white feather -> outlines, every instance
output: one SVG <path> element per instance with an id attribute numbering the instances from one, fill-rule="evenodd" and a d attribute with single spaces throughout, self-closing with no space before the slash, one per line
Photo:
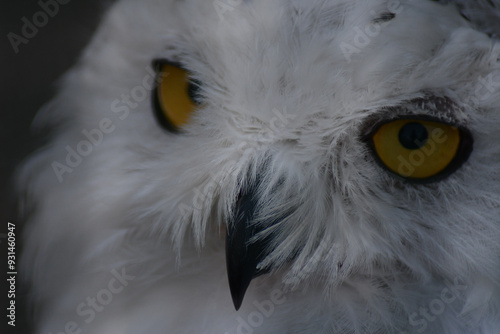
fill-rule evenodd
<path id="1" fill-rule="evenodd" d="M 435 333 L 500 334 L 500 43 L 476 28 L 500 21 L 498 1 L 480 3 L 457 1 L 476 23 L 465 21 L 454 6 L 422 1 L 265 0 L 239 1 L 120 0 L 112 7 L 79 62 L 64 78 L 59 95 L 37 120 L 56 129 L 53 141 L 27 163 L 22 172 L 21 187 L 28 195 L 34 212 L 30 215 L 23 263 L 33 289 L 33 300 L 39 307 L 37 334 L 59 333 L 74 325 L 84 333 L 205 333 Z M 464 124 L 474 136 L 474 149 L 468 161 L 447 179 L 427 185 L 405 183 L 381 168 L 361 138 L 364 124 L 374 118 L 395 117 L 387 109 L 430 94 L 449 97 L 457 108 L 442 119 Z M 225 273 L 224 248 L 225 223 L 234 215 L 234 204 L 243 184 L 261 178 L 259 217 L 267 218 L 294 209 L 275 229 L 274 251 L 260 265 L 273 267 L 273 273 L 254 279 L 240 311 L 234 311 Z M 148 83 L 154 79 L 150 66 L 155 58 L 182 62 L 202 83 L 206 101 L 180 135 L 166 132 L 154 120 Z M 54 161 L 67 165 L 68 147 L 75 150 L 87 131 L 103 127 L 109 131 L 83 160 L 58 177 L 53 168 Z M 124 95 L 138 94 L 142 87 L 148 96 L 123 103 Z M 372 23 L 386 13 L 395 13 L 395 18 L 377 25 Z M 96 309 L 90 306 L 88 297 L 110 302 Z M 493 21 L 480 21 L 484 12 L 495 16 Z M 119 272 L 130 276 L 122 282 L 117 277 Z M 493 86 L 480 86 L 487 79 Z"/>

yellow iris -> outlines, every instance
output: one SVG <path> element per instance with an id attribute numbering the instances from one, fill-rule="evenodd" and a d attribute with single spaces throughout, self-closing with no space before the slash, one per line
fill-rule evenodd
<path id="1" fill-rule="evenodd" d="M 191 116 L 197 105 L 195 100 L 197 91 L 199 84 L 190 79 L 188 72 L 180 67 L 169 63 L 164 63 L 159 66 L 161 79 L 157 86 L 156 97 L 157 105 L 157 109 L 161 109 L 157 113 L 159 117 L 163 117 L 164 122 L 175 130 L 187 124 Z"/>
<path id="2" fill-rule="evenodd" d="M 461 139 L 461 134 L 459 129 L 453 126 L 439 122 L 409 119 L 402 119 L 389 122 L 383 125 L 377 130 L 373 136 L 373 141 L 376 153 L 384 165 L 390 170 L 405 178 L 424 179 L 432 177 L 445 170 L 453 161 L 459 150 Z"/>

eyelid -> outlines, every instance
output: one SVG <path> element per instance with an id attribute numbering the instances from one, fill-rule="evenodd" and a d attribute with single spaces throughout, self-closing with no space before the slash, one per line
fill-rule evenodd
<path id="1" fill-rule="evenodd" d="M 385 118 L 381 117 L 372 117 L 361 130 L 361 136 L 364 142 L 371 140 L 371 137 L 384 125 L 388 123 L 397 121 L 402 120 L 407 120 L 424 121 L 440 123 L 451 126 L 453 126 L 461 130 L 466 129 L 464 125 L 457 122 L 453 122 L 442 118 L 435 115 L 419 114 L 406 114 L 404 115 L 400 115 L 393 117 L 389 117 Z"/>
<path id="2" fill-rule="evenodd" d="M 191 73 L 185 66 L 185 65 L 179 62 L 174 61 L 170 61 L 166 59 L 157 59 L 153 60 L 152 65 L 156 73 L 161 73 L 161 70 L 164 65 L 170 65 L 174 67 L 179 68 L 185 71 L 189 74 L 191 74 Z"/>
<path id="3" fill-rule="evenodd" d="M 370 117 L 365 126 L 361 132 L 363 138 L 367 138 L 380 126 L 391 121 L 406 119 L 412 119 L 417 120 L 439 122 L 456 127 L 460 129 L 465 129 L 465 124 L 456 116 L 463 112 L 461 108 L 450 98 L 446 96 L 437 95 L 430 91 L 423 91 L 421 97 L 401 101 L 397 104 L 390 106 L 380 108 L 376 115 Z"/>

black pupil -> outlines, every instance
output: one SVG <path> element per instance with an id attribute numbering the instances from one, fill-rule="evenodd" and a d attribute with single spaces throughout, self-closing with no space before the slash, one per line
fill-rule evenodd
<path id="1" fill-rule="evenodd" d="M 188 83 L 187 92 L 189 97 L 194 103 L 199 104 L 201 103 L 201 99 L 202 97 L 201 95 L 200 82 L 194 79 L 190 79 Z"/>
<path id="2" fill-rule="evenodd" d="M 403 147 L 412 150 L 420 149 L 422 147 L 427 143 L 428 137 L 428 132 L 426 128 L 423 124 L 415 122 L 411 122 L 404 125 L 401 129 L 399 133 L 399 140 Z"/>

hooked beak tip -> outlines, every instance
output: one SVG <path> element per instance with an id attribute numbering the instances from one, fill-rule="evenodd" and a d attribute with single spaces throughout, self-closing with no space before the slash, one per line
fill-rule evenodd
<path id="1" fill-rule="evenodd" d="M 252 279 L 268 272 L 268 270 L 258 269 L 258 265 L 267 255 L 269 239 L 265 238 L 260 240 L 249 241 L 258 233 L 265 229 L 254 221 L 254 213 L 256 205 L 256 201 L 252 192 L 241 195 L 238 200 L 236 213 L 234 221 L 227 226 L 226 243 L 226 263 L 229 285 L 232 298 L 234 305 L 237 311 L 241 307 L 244 297 Z"/>

